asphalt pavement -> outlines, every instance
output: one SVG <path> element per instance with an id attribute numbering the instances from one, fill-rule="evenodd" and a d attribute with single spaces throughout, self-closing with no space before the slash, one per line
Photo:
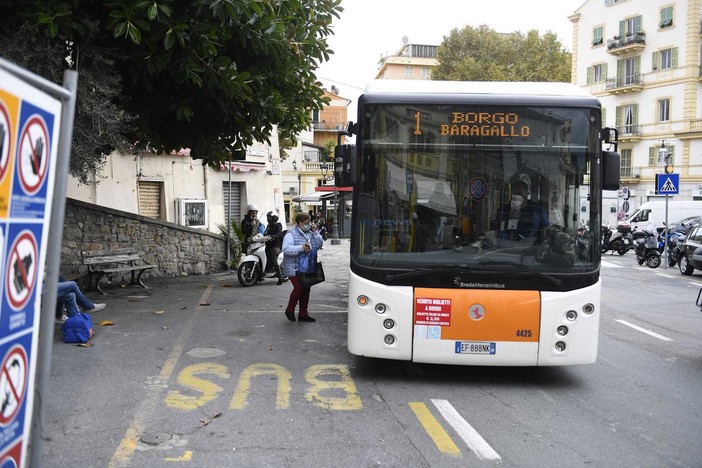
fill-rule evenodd
<path id="1" fill-rule="evenodd" d="M 308 313 L 317 319 L 316 323 L 288 322 L 283 313 L 292 287 L 290 281 L 278 286 L 274 277 L 250 287 L 242 287 L 235 271 L 208 275 L 145 278 L 146 289 L 117 282 L 105 286 L 106 295 L 86 291 L 91 300 L 107 303 L 107 307 L 93 315 L 95 333 L 87 346 L 63 343 L 59 323 L 55 327 L 46 414 L 42 414 L 43 466 L 144 466 L 144 448 L 154 447 L 167 436 L 171 448 L 179 430 L 199 420 L 186 411 L 175 416 L 184 420 L 162 424 L 157 420 L 167 407 L 169 391 L 175 388 L 187 393 L 188 383 L 179 382 L 184 369 L 194 361 L 217 361 L 228 368 L 232 380 L 253 363 L 279 363 L 297 377 L 331 351 L 344 361 L 351 358 L 345 350 L 349 254 L 349 240 L 343 238 L 337 246 L 329 239 L 317 256 L 325 268 L 326 281 L 313 287 Z M 334 343 L 332 351 L 315 338 L 321 333 Z M 147 463 L 153 463 L 164 463 L 161 457 Z"/>

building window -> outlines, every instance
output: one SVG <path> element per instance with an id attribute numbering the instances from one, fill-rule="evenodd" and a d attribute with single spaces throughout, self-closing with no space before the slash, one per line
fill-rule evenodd
<path id="1" fill-rule="evenodd" d="M 648 165 L 651 167 L 656 167 L 664 164 L 664 162 L 659 162 L 658 158 L 659 152 L 661 145 L 649 147 L 649 158 Z M 666 149 L 671 160 L 674 159 L 674 154 L 675 146 L 666 144 Z"/>
<path id="2" fill-rule="evenodd" d="M 658 122 L 666 122 L 670 121 L 670 99 L 668 98 L 658 100 Z"/>
<path id="3" fill-rule="evenodd" d="M 405 78 L 413 78 L 413 66 L 405 66 Z"/>
<path id="4" fill-rule="evenodd" d="M 631 177 L 632 175 L 631 158 L 632 160 L 632 151 L 631 147 L 626 149 L 621 149 L 620 172 L 620 177 Z"/>
<path id="5" fill-rule="evenodd" d="M 603 45 L 604 41 L 603 42 L 604 28 L 603 26 L 599 26 L 594 28 L 593 29 L 593 34 L 592 45 L 595 46 Z"/>
<path id="6" fill-rule="evenodd" d="M 617 106 L 616 111 L 616 121 L 615 125 L 621 134 L 632 135 L 636 135 L 640 134 L 640 129 L 638 123 L 638 104 L 627 104 L 629 105 Z"/>
<path id="7" fill-rule="evenodd" d="M 587 84 L 592 84 L 594 83 L 606 81 L 607 77 L 607 64 L 598 64 L 587 68 Z"/>
<path id="8" fill-rule="evenodd" d="M 659 28 L 662 29 L 670 27 L 673 25 L 673 7 L 669 6 L 661 9 L 660 12 L 660 17 Z"/>
<path id="9" fill-rule="evenodd" d="M 678 50 L 677 46 L 672 48 L 665 49 L 658 51 L 654 51 L 652 54 L 652 67 L 653 71 L 666 69 L 677 68 L 678 64 Z"/>
<path id="10" fill-rule="evenodd" d="M 431 68 L 427 66 L 423 66 L 422 69 L 422 79 L 428 80 L 431 79 Z"/>
<path id="11" fill-rule="evenodd" d="M 641 31 L 642 20 L 642 16 L 641 15 L 634 17 L 619 21 L 619 36 L 632 36 Z"/>

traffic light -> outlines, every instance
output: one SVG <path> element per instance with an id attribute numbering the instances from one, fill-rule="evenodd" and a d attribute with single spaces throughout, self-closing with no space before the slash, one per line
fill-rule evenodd
<path id="1" fill-rule="evenodd" d="M 665 172 L 666 174 L 670 174 L 674 173 L 674 167 L 672 163 L 665 165 Z"/>

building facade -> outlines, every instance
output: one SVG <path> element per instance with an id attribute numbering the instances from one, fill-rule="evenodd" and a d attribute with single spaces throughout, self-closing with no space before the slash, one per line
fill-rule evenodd
<path id="1" fill-rule="evenodd" d="M 375 79 L 410 79 L 427 80 L 431 79 L 431 71 L 438 65 L 437 56 L 438 46 L 432 45 L 412 44 L 405 42 L 404 44 L 396 54 L 383 56 L 380 60 L 380 67 Z"/>
<path id="2" fill-rule="evenodd" d="M 603 126 L 616 128 L 619 134 L 621 161 L 621 186 L 627 188 L 630 195 L 628 201 L 616 196 L 605 199 L 604 213 L 617 209 L 619 219 L 644 202 L 659 198 L 656 194 L 656 174 L 664 173 L 664 165 L 671 165 L 680 178 L 679 195 L 674 196 L 676 200 L 702 200 L 702 104 L 701 43 L 702 39 L 701 0 L 588 0 L 569 18 L 573 24 L 572 65 L 572 81 L 598 97 L 602 103 Z M 668 161 L 658 159 L 662 145 L 668 153 Z"/>

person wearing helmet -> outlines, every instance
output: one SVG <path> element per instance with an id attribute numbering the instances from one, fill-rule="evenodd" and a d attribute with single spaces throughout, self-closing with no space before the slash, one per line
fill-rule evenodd
<path id="1" fill-rule="evenodd" d="M 266 252 L 268 260 L 268 264 L 272 265 L 278 279 L 277 285 L 282 285 L 283 279 L 281 268 L 277 260 L 279 255 L 282 250 L 282 241 L 284 234 L 282 226 L 277 215 L 274 211 L 269 211 L 267 214 L 267 226 L 265 230 L 264 235 L 268 236 L 272 239 L 266 243 Z"/>
<path id="2" fill-rule="evenodd" d="M 252 236 L 259 232 L 258 209 L 256 205 L 252 203 L 247 206 L 247 212 L 246 216 L 242 219 L 240 227 L 244 235 L 244 240 L 242 245 L 244 253 L 246 252 L 249 244 L 248 239 Z"/>

